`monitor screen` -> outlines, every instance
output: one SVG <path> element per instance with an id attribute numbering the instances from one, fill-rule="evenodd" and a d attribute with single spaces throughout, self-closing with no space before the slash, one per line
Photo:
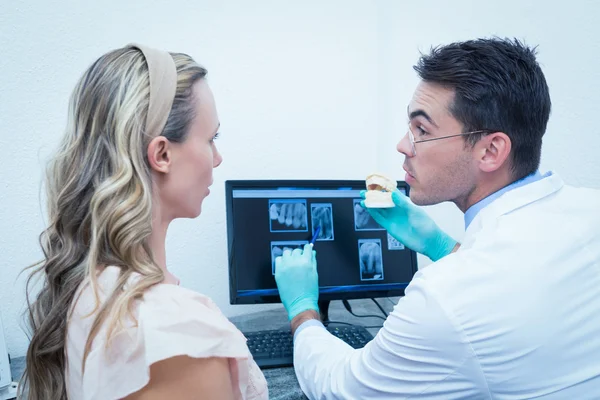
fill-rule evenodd
<path id="1" fill-rule="evenodd" d="M 360 191 L 365 188 L 365 181 L 353 180 L 320 181 L 314 180 L 238 180 L 226 182 L 227 229 L 229 262 L 230 304 L 271 303 L 280 302 L 275 279 L 275 258 L 283 253 L 285 249 L 303 248 L 311 240 L 316 229 L 320 227 L 314 247 L 319 277 L 319 300 L 330 300 L 401 296 L 417 270 L 416 254 L 391 237 L 360 205 Z M 398 181 L 398 189 L 408 195 L 408 187 L 404 181 Z"/>

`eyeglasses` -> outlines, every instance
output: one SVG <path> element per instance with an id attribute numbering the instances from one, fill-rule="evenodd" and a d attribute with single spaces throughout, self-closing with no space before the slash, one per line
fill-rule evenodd
<path id="1" fill-rule="evenodd" d="M 464 136 L 474 134 L 491 133 L 495 131 L 488 129 L 479 130 L 463 133 L 439 137 L 428 139 L 419 140 L 415 140 L 414 134 L 411 129 L 411 125 L 409 122 L 408 127 L 408 132 L 409 140 L 411 145 L 412 153 L 412 157 L 416 156 L 416 148 L 415 144 L 420 143 L 445 139 L 453 137 Z"/>

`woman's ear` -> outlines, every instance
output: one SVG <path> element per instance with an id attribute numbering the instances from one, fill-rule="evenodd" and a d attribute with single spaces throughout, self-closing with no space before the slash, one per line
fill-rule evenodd
<path id="1" fill-rule="evenodd" d="M 512 146 L 510 138 L 504 132 L 495 132 L 482 137 L 478 144 L 480 157 L 479 164 L 480 169 L 485 172 L 493 172 L 499 169 L 508 162 Z"/>
<path id="2" fill-rule="evenodd" d="M 147 156 L 149 163 L 151 169 L 157 172 L 168 173 L 170 169 L 171 163 L 171 152 L 170 143 L 168 139 L 163 136 L 157 136 L 151 140 L 148 146 L 147 152 Z"/>

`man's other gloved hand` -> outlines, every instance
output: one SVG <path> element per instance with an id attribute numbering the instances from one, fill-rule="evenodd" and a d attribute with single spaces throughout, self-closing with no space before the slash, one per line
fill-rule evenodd
<path id="1" fill-rule="evenodd" d="M 438 260 L 451 253 L 457 242 L 439 228 L 426 212 L 416 205 L 405 195 L 398 190 L 392 192 L 392 199 L 395 205 L 393 208 L 366 208 L 364 201 L 366 191 L 362 190 L 361 193 L 362 200 L 360 205 L 365 208 L 376 222 L 388 231 L 390 235 L 410 249 L 425 255 L 434 261 Z"/>
<path id="2" fill-rule="evenodd" d="M 287 312 L 290 321 L 297 315 L 302 312 L 308 310 L 316 310 L 318 313 L 318 298 L 319 292 L 316 253 L 308 243 L 303 250 L 294 248 L 293 252 L 287 249 L 283 252 L 283 255 L 275 259 L 275 279 L 278 287 L 281 300 Z"/>

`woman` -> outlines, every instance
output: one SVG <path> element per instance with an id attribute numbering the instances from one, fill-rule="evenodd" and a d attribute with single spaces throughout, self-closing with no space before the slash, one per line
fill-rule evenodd
<path id="1" fill-rule="evenodd" d="M 29 306 L 32 337 L 27 354 L 27 368 L 19 396 L 26 399 L 117 399 L 140 400 L 169 398 L 264 399 L 268 397 L 265 379 L 250 355 L 243 336 L 207 297 L 178 286 L 178 280 L 166 268 L 165 241 L 168 226 L 174 218 L 197 218 L 211 185 L 213 168 L 218 167 L 222 159 L 215 145 L 219 123 L 212 93 L 205 79 L 206 71 L 185 54 L 172 54 L 138 45 L 130 45 L 103 55 L 82 76 L 71 97 L 68 124 L 63 142 L 48 170 L 47 182 L 49 215 L 49 226 L 40 236 L 45 258 L 30 275 L 42 275 L 44 284 L 34 302 Z"/>

